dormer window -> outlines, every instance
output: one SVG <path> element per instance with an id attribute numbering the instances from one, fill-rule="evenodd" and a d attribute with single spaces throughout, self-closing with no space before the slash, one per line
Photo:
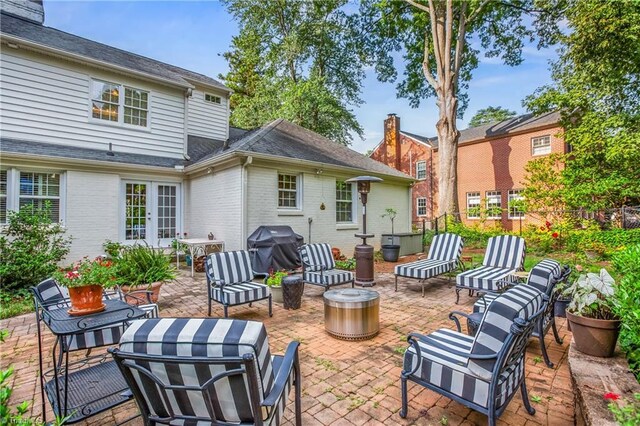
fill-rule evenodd
<path id="1" fill-rule="evenodd" d="M 221 97 L 216 95 L 208 94 L 210 93 L 205 93 L 204 96 L 205 101 L 208 102 L 216 104 L 221 104 Z"/>
<path id="2" fill-rule="evenodd" d="M 91 118 L 98 120 L 103 120 L 109 122 L 142 127 L 149 127 L 149 92 L 115 83 L 93 80 L 91 94 Z"/>

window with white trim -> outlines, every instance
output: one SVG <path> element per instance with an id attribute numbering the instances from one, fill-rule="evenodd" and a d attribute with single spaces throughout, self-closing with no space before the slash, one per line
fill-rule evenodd
<path id="1" fill-rule="evenodd" d="M 426 161 L 420 161 L 416 162 L 416 178 L 420 180 L 426 179 Z"/>
<path id="2" fill-rule="evenodd" d="M 48 205 L 51 221 L 60 222 L 63 218 L 63 198 L 64 174 L 57 171 L 35 171 L 19 170 L 15 168 L 0 170 L 0 223 L 6 224 L 8 212 L 26 209 L 44 210 Z"/>
<path id="3" fill-rule="evenodd" d="M 486 191 L 486 203 L 487 219 L 500 219 L 502 215 L 501 200 L 501 191 Z"/>
<path id="4" fill-rule="evenodd" d="M 545 135 L 547 136 L 535 137 L 531 139 L 531 151 L 533 156 L 546 155 L 551 153 L 551 146 L 550 135 Z"/>
<path id="5" fill-rule="evenodd" d="M 522 202 L 524 198 L 521 194 L 522 190 L 508 190 L 508 219 L 517 219 L 525 217 Z"/>
<path id="6" fill-rule="evenodd" d="M 426 216 L 427 214 L 427 199 L 424 197 L 420 197 L 416 198 L 416 204 L 417 216 Z"/>
<path id="7" fill-rule="evenodd" d="M 207 103 L 208 102 L 216 104 L 221 104 L 221 97 L 216 95 L 208 94 L 210 93 L 205 93 L 204 95 L 204 99 Z"/>
<path id="8" fill-rule="evenodd" d="M 480 218 L 480 202 L 481 200 L 479 192 L 470 192 L 466 194 L 467 204 L 467 209 L 466 213 L 468 219 L 475 219 Z"/>
<path id="9" fill-rule="evenodd" d="M 91 95 L 91 116 L 93 119 L 145 128 L 149 127 L 149 92 L 119 84 L 97 80 L 92 80 Z"/>
<path id="10" fill-rule="evenodd" d="M 336 181 L 336 223 L 354 223 L 354 195 L 355 193 L 353 184 L 342 181 Z"/>
<path id="11" fill-rule="evenodd" d="M 300 175 L 292 174 L 278 173 L 278 209 L 300 209 L 301 204 L 300 183 Z"/>

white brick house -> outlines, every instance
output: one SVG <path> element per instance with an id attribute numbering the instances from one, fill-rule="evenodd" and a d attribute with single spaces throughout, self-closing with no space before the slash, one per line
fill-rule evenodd
<path id="1" fill-rule="evenodd" d="M 349 253 L 357 241 L 353 235 L 361 225 L 361 211 L 354 188 L 343 187 L 341 181 L 364 173 L 384 178 L 384 183 L 373 185 L 369 206 L 369 229 L 379 237 L 390 225 L 379 217 L 387 206 L 398 209 L 397 231 L 410 230 L 410 177 L 282 119 L 256 130 L 247 131 L 228 127 L 230 89 L 209 77 L 44 26 L 41 0 L 2 0 L 0 23 L 0 222 L 6 222 L 7 212 L 32 203 L 51 202 L 54 218 L 61 221 L 74 239 L 69 259 L 100 254 L 105 239 L 127 243 L 143 241 L 153 245 L 167 245 L 178 233 L 201 238 L 212 232 L 226 243 L 227 250 L 245 248 L 246 237 L 259 225 L 287 224 L 308 239 L 310 218 L 312 241 L 327 241 Z"/>

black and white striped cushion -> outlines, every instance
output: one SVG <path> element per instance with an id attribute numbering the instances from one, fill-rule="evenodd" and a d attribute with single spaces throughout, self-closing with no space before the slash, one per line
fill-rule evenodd
<path id="1" fill-rule="evenodd" d="M 321 285 L 326 286 L 342 284 L 351 282 L 354 278 L 353 273 L 349 271 L 340 270 L 336 269 L 319 272 L 313 272 L 305 271 L 303 277 L 304 281 L 313 284 Z"/>
<path id="2" fill-rule="evenodd" d="M 215 283 L 221 279 L 226 284 L 230 284 L 241 283 L 251 281 L 254 276 L 251 264 L 250 255 L 248 251 L 244 250 L 214 253 L 207 256 L 206 263 L 206 272 L 208 283 Z"/>
<path id="3" fill-rule="evenodd" d="M 517 270 L 513 269 L 498 268 L 491 266 L 480 266 L 480 267 L 460 273 L 456 277 L 456 283 L 457 287 L 469 288 L 474 290 L 495 292 L 500 289 L 500 285 L 499 281 L 513 281 L 516 279 L 511 275 Z"/>
<path id="4" fill-rule="evenodd" d="M 451 261 L 447 261 L 434 259 L 425 259 L 395 266 L 394 275 L 418 279 L 427 279 L 449 272 L 455 268 L 455 263 Z"/>
<path id="5" fill-rule="evenodd" d="M 185 363 L 169 363 L 137 361 L 140 365 L 149 370 L 166 385 L 202 385 L 214 376 L 238 368 L 237 364 L 227 365 L 223 364 L 197 365 L 187 363 L 190 357 L 207 357 L 211 358 L 240 357 L 246 354 L 253 354 L 258 373 L 260 400 L 270 392 L 274 379 L 274 368 L 264 325 L 258 322 L 224 319 L 165 318 L 134 321 L 121 338 L 119 351 L 131 353 L 185 357 Z M 172 412 L 177 416 L 208 416 L 207 405 L 211 404 L 218 420 L 234 423 L 252 421 L 247 383 L 242 376 L 233 376 L 217 381 L 212 391 L 211 400 L 205 401 L 201 392 L 166 389 L 169 407 L 164 405 L 160 386 L 132 368 L 134 379 L 141 390 L 144 398 L 154 415 L 165 416 Z M 181 420 L 170 424 L 192 424 Z"/>
<path id="6" fill-rule="evenodd" d="M 525 255 L 525 241 L 523 238 L 511 235 L 503 235 L 489 238 L 488 243 L 483 262 L 483 266 L 490 266 L 498 268 L 520 270 L 523 266 Z"/>
<path id="7" fill-rule="evenodd" d="M 330 270 L 335 268 L 335 261 L 333 257 L 330 244 L 324 243 L 317 243 L 315 244 L 306 244 L 300 248 L 301 259 L 305 266 L 305 270 L 314 271 L 319 271 L 322 269 Z"/>
<path id="8" fill-rule="evenodd" d="M 211 287 L 211 298 L 223 304 L 230 305 L 234 305 L 252 302 L 253 301 L 263 299 L 268 297 L 270 293 L 269 287 L 263 284 L 252 282 L 243 282 L 245 283 L 240 283 L 225 285 L 223 287 L 217 286 Z"/>
<path id="9" fill-rule="evenodd" d="M 458 260 L 461 254 L 464 245 L 462 239 L 459 235 L 448 233 L 443 233 L 435 236 L 432 241 L 428 254 L 428 259 L 436 259 L 446 261 L 451 261 Z"/>
<path id="10" fill-rule="evenodd" d="M 484 314 L 470 352 L 476 355 L 492 355 L 501 351 L 515 318 L 527 319 L 541 309 L 544 301 L 542 293 L 531 286 L 519 285 L 508 290 L 497 297 L 488 307 Z M 492 376 L 496 359 L 488 360 L 469 360 L 468 368 L 478 376 L 490 381 Z"/>

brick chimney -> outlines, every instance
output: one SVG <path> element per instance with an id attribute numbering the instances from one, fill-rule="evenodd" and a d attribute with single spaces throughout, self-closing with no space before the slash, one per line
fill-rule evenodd
<path id="1" fill-rule="evenodd" d="M 0 9 L 1 11 L 33 22 L 42 25 L 44 21 L 44 13 L 43 0 L 0 0 Z"/>
<path id="2" fill-rule="evenodd" d="M 383 162 L 389 166 L 401 171 L 401 156 L 400 133 L 400 118 L 394 113 L 389 113 L 384 122 L 384 157 Z"/>

